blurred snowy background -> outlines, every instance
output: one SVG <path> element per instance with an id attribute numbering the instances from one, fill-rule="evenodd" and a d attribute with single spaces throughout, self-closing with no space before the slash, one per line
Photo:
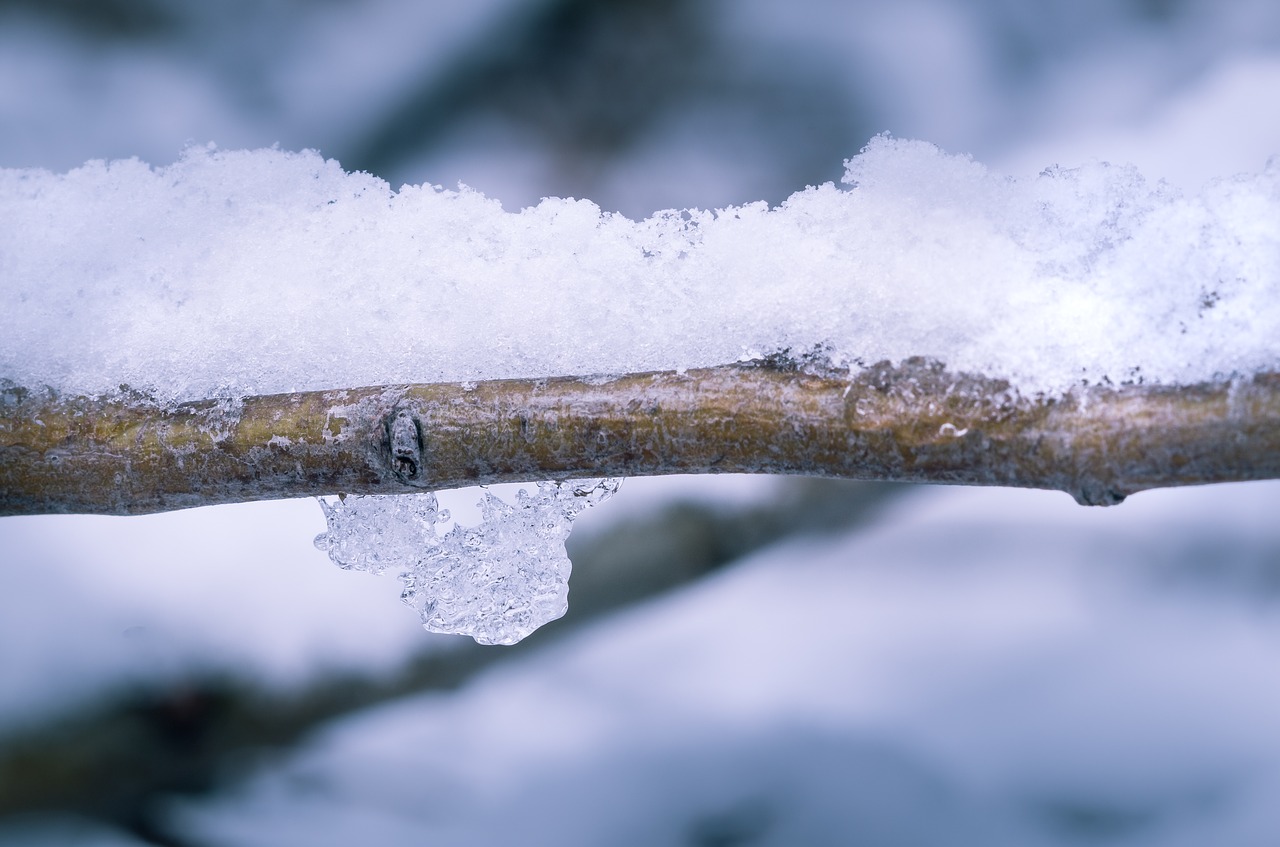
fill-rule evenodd
<path id="1" fill-rule="evenodd" d="M 0 845 L 591 844 L 698 846 L 824 844 L 1273 845 L 1280 837 L 1280 486 L 1271 483 L 1140 494 L 1114 510 L 1083 510 L 1062 494 L 735 478 L 635 480 L 576 525 L 569 615 L 514 649 L 422 633 L 393 580 L 338 571 L 310 543 L 324 522 L 314 501 L 249 504 L 134 518 L 0 518 Z M 842 162 L 878 131 L 922 138 L 1016 176 L 1097 159 L 1130 162 L 1189 191 L 1211 177 L 1258 170 L 1280 149 L 1280 5 L 1271 0 L 474 0 L 468 4 L 379 0 L 0 0 L 0 166 L 67 169 L 93 157 L 172 162 L 186 143 L 310 148 L 398 183 L 470 184 L 516 208 L 548 195 L 585 197 L 636 218 L 664 208 L 771 200 L 842 174 Z"/>

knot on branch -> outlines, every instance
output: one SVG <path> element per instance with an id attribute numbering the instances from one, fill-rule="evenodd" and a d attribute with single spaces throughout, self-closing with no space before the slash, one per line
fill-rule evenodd
<path id="1" fill-rule="evenodd" d="M 395 476 L 403 482 L 410 482 L 418 478 L 422 464 L 422 438 L 419 423 L 410 411 L 402 408 L 393 411 L 386 420 L 387 443 L 389 452 L 391 469 Z"/>

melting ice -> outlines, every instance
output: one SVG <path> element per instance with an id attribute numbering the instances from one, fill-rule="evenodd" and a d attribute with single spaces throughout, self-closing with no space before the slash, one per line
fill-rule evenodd
<path id="1" fill-rule="evenodd" d="M 617 491 L 622 479 L 608 478 L 537 483 L 533 491 L 520 488 L 512 505 L 485 489 L 480 502 L 481 522 L 475 526 L 452 525 L 449 511 L 441 508 L 436 494 L 338 497 L 320 500 L 329 531 L 316 537 L 316 545 L 342 568 L 379 573 L 396 572 L 404 585 L 402 600 L 418 612 L 427 631 L 469 635 L 482 644 L 514 644 L 566 611 L 571 564 L 564 547 L 574 519 L 585 509 L 609 498 Z"/>

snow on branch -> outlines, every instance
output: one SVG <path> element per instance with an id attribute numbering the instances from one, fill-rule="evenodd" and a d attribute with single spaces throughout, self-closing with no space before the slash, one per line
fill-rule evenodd
<path id="1" fill-rule="evenodd" d="M 47 384 L 68 395 L 97 395 L 127 384 L 166 403 L 346 387 L 712 367 L 777 350 L 828 347 L 834 360 L 853 365 L 929 356 L 954 371 L 1007 380 L 1024 394 L 1067 391 L 1086 382 L 1194 384 L 1280 368 L 1280 160 L 1255 175 L 1221 179 L 1188 196 L 1129 167 L 1095 163 L 1013 180 L 923 143 L 880 137 L 847 164 L 846 189 L 829 184 L 800 191 L 776 209 L 760 203 L 711 211 L 668 211 L 634 222 L 582 200 L 551 199 L 514 213 L 474 191 L 388 184 L 308 152 L 188 150 L 177 163 L 156 169 L 138 161 L 95 162 L 66 174 L 0 169 L 0 377 L 33 389 Z"/>
<path id="2" fill-rule="evenodd" d="M 1051 167 L 1030 180 L 1011 180 L 924 143 L 879 137 L 847 164 L 845 184 L 806 188 L 775 209 L 761 203 L 710 211 L 665 211 L 635 222 L 581 200 L 550 199 L 515 213 L 468 189 L 390 185 L 307 152 L 189 150 L 172 166 L 96 161 L 66 174 L 0 169 L 0 515 L 57 512 L 135 513 L 265 498 L 342 494 L 323 504 L 329 531 L 316 542 L 342 567 L 396 573 L 428 629 L 466 633 L 485 643 L 511 643 L 565 610 L 569 564 L 562 544 L 577 513 L 617 491 L 618 476 L 691 472 L 760 472 L 1064 489 L 1083 503 L 1110 504 L 1145 488 L 1280 476 L 1280 161 L 1256 175 L 1217 180 L 1192 197 L 1122 166 Z M 432 490 L 477 483 L 545 480 L 510 503 L 486 493 L 479 527 L 452 526 Z"/>
<path id="3" fill-rule="evenodd" d="M 0 169 L 0 271 L 7 307 L 0 316 L 0 476 L 4 511 L 141 511 L 311 493 L 408 491 L 505 480 L 734 470 L 1059 488 L 1086 502 L 1109 502 L 1146 487 L 1276 475 L 1274 377 L 1280 366 L 1280 162 L 1255 175 L 1219 180 L 1192 198 L 1127 168 L 1098 163 L 1015 181 L 920 142 L 879 137 L 847 164 L 846 190 L 828 184 L 797 193 L 782 205 L 662 213 L 636 223 L 582 201 L 550 199 L 515 214 L 473 191 L 389 185 L 311 154 L 191 148 L 171 167 L 95 162 L 67 174 Z M 798 365 L 768 350 L 822 351 Z M 550 374 L 625 374 L 605 380 L 545 379 Z M 771 362 L 774 367 L 725 366 L 734 361 Z"/>

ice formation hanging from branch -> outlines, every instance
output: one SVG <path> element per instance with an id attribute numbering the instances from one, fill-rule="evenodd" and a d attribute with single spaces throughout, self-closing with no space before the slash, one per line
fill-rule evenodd
<path id="1" fill-rule="evenodd" d="M 394 572 L 404 584 L 402 599 L 419 613 L 425 628 L 433 632 L 468 635 L 483 644 L 513 644 L 566 612 L 571 564 L 564 547 L 574 519 L 584 510 L 611 497 L 620 486 L 619 478 L 537 483 L 532 493 L 520 488 L 513 505 L 485 490 L 482 496 L 479 526 L 454 525 L 445 532 L 439 528 L 452 520 L 448 511 L 439 509 L 436 493 L 395 496 L 348 496 L 321 501 L 329 531 L 317 537 L 315 544 L 342 568 L 378 573 Z"/>

